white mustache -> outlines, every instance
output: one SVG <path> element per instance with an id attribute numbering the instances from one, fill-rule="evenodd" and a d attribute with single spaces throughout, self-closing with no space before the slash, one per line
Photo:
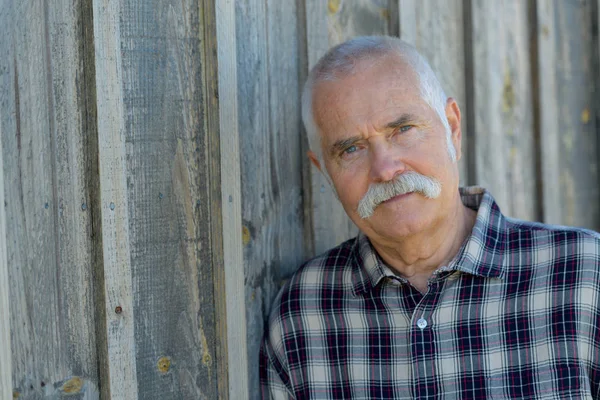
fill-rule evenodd
<path id="1" fill-rule="evenodd" d="M 433 199 L 438 197 L 441 192 L 441 183 L 435 179 L 418 173 L 413 171 L 408 171 L 387 182 L 371 184 L 367 192 L 358 204 L 357 212 L 362 219 L 369 218 L 373 214 L 375 209 L 379 204 L 396 196 L 412 192 L 420 192 L 427 198 Z"/>

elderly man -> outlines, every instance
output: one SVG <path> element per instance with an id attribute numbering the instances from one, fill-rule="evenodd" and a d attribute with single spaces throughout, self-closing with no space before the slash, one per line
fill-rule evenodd
<path id="1" fill-rule="evenodd" d="M 327 176 L 346 212 L 360 230 L 359 236 L 305 263 L 284 286 L 275 300 L 261 352 L 261 379 L 264 398 L 327 399 L 388 399 L 401 398 L 488 399 L 535 399 L 600 398 L 600 236 L 595 232 L 514 220 L 503 216 L 491 195 L 481 188 L 459 188 L 457 161 L 461 156 L 461 112 L 455 100 L 446 97 L 432 70 L 416 50 L 395 37 L 361 37 L 332 48 L 311 71 L 303 96 L 303 118 L 310 141 L 312 163 Z"/>

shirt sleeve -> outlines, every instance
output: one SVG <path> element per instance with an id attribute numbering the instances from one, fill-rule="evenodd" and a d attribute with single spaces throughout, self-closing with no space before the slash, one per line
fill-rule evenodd
<path id="1" fill-rule="evenodd" d="M 265 337 L 261 346 L 259 358 L 261 396 L 262 399 L 277 400 L 282 400 L 295 399 L 284 381 L 289 382 L 288 376 L 283 369 L 281 365 L 278 361 L 274 361 L 273 349 L 269 343 L 268 334 Z"/>

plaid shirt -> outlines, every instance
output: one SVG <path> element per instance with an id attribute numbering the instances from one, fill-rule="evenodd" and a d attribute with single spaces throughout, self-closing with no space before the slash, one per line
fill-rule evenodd
<path id="1" fill-rule="evenodd" d="M 434 399 L 600 399 L 600 235 L 590 231 L 514 220 L 503 216 L 490 194 L 479 188 L 461 189 L 463 203 L 478 211 L 475 227 L 453 261 L 437 270 L 429 280 L 427 293 L 423 295 L 389 269 L 380 259 L 364 235 L 348 241 L 303 265 L 278 294 L 271 313 L 266 337 L 261 350 L 261 381 L 263 397 L 279 399 L 390 399 L 403 398 Z"/>

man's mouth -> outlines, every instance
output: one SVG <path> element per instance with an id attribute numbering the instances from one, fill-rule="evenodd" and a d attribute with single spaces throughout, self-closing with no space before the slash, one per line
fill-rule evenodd
<path id="1" fill-rule="evenodd" d="M 405 198 L 412 194 L 414 194 L 414 192 L 406 192 L 406 193 L 395 196 L 381 203 L 382 204 L 394 202 Z"/>

